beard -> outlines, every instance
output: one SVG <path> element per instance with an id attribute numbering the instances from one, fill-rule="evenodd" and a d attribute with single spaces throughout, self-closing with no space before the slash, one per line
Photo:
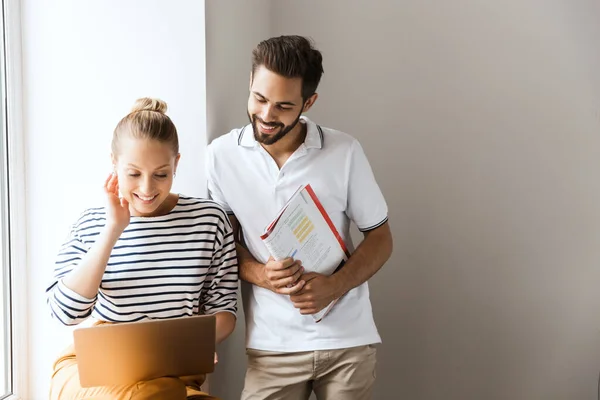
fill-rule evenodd
<path id="1" fill-rule="evenodd" d="M 302 111 L 301 111 L 293 122 L 293 123 L 287 126 L 280 122 L 274 123 L 266 123 L 255 114 L 251 115 L 248 113 L 249 120 L 253 127 L 254 137 L 256 141 L 264 145 L 271 145 L 275 143 L 281 139 L 285 136 L 292 130 L 293 130 L 298 123 L 299 122 Z M 258 122 L 265 126 L 272 127 L 279 127 L 279 132 L 272 134 L 264 134 L 260 132 L 258 126 Z"/>

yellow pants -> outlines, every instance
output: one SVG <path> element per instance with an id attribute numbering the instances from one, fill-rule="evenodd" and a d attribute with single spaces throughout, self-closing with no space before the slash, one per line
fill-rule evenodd
<path id="1" fill-rule="evenodd" d="M 76 356 L 73 346 L 69 346 L 59 357 L 54 365 L 50 388 L 50 400 L 171 400 L 219 400 L 199 390 L 199 386 L 204 381 L 204 377 L 195 377 L 193 386 L 186 380 L 168 377 L 126 385 L 110 387 L 98 387 L 84 388 L 80 387 Z"/>

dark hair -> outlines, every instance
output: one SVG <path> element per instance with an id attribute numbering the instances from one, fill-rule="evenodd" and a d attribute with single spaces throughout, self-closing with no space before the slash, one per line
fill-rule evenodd
<path id="1" fill-rule="evenodd" d="M 264 66 L 269 70 L 282 76 L 289 78 L 294 78 L 298 77 L 302 78 L 302 96 L 305 101 L 315 93 L 323 73 L 322 60 L 322 56 L 320 52 L 314 48 L 310 40 L 304 37 L 295 35 L 290 35 L 270 38 L 259 43 L 252 53 L 252 70 L 253 74 L 260 65 Z"/>
<path id="2" fill-rule="evenodd" d="M 128 134 L 135 138 L 142 138 L 158 140 L 160 142 L 167 143 L 171 145 L 175 155 L 179 153 L 178 135 L 175 126 L 169 117 L 165 114 L 167 110 L 167 104 L 163 101 L 159 99 L 149 98 L 140 98 L 135 103 L 130 113 L 121 119 L 114 131 L 112 142 L 112 152 L 117 157 L 118 151 L 119 138 L 124 134 Z"/>

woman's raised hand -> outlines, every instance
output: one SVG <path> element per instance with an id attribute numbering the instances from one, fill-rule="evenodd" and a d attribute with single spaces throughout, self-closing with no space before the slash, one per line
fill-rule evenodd
<path id="1" fill-rule="evenodd" d="M 116 173 L 112 173 L 106 180 L 104 187 L 106 198 L 106 228 L 118 231 L 120 235 L 129 224 L 130 220 L 129 202 L 124 198 L 119 198 L 119 189 L 118 176 Z"/>

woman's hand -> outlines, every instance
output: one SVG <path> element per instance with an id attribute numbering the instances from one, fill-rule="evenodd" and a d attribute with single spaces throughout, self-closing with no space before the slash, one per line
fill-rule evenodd
<path id="1" fill-rule="evenodd" d="M 179 379 L 183 381 L 185 385 L 193 388 L 196 390 L 201 390 L 201 385 L 205 382 L 206 378 L 206 374 L 201 374 L 199 375 L 187 376 L 179 377 Z M 214 356 L 214 363 L 217 364 L 218 360 L 217 354 L 215 351 Z"/>
<path id="2" fill-rule="evenodd" d="M 118 176 L 116 173 L 112 173 L 107 179 L 104 186 L 106 198 L 106 225 L 107 229 L 113 230 L 121 234 L 130 222 L 129 202 L 124 198 L 119 198 L 119 191 Z"/>
<path id="3" fill-rule="evenodd" d="M 206 374 L 202 374 L 198 375 L 188 376 L 179 377 L 179 378 L 185 385 L 194 389 L 200 391 L 201 389 L 202 384 L 205 382 L 206 378 Z"/>

